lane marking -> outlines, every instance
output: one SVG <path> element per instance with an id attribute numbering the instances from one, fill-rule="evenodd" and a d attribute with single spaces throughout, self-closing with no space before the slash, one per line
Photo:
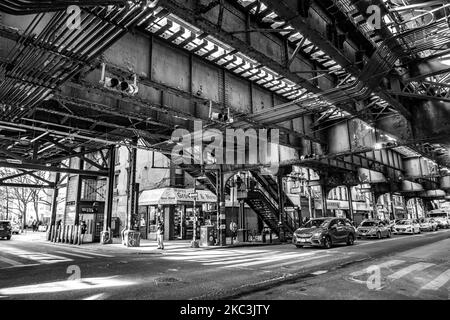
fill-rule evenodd
<path id="1" fill-rule="evenodd" d="M 23 263 L 17 261 L 4 257 L 0 256 L 0 261 L 4 262 L 10 265 L 15 266 L 23 265 Z"/>
<path id="2" fill-rule="evenodd" d="M 83 299 L 81 300 L 100 300 L 105 297 L 105 293 L 101 293 L 101 294 L 94 295 Z"/>
<path id="3" fill-rule="evenodd" d="M 447 270 L 441 274 L 436 278 L 421 288 L 420 290 L 438 290 L 447 283 L 450 279 L 450 269 Z"/>
<path id="4" fill-rule="evenodd" d="M 328 273 L 328 270 L 321 270 L 311 273 L 313 275 L 320 275 Z"/>
<path id="5" fill-rule="evenodd" d="M 388 276 L 389 281 L 390 280 L 397 280 L 406 275 L 413 272 L 418 271 L 422 271 L 426 269 L 435 265 L 436 264 L 430 263 L 425 263 L 421 262 L 409 266 L 402 269 Z"/>
<path id="6" fill-rule="evenodd" d="M 405 263 L 405 261 L 403 260 L 389 260 L 389 261 L 379 264 L 373 264 L 379 267 L 380 269 L 383 268 L 387 268 L 399 265 Z M 349 275 L 352 277 L 358 277 L 363 275 L 367 273 L 367 268 L 364 268 L 364 269 L 354 272 Z"/>

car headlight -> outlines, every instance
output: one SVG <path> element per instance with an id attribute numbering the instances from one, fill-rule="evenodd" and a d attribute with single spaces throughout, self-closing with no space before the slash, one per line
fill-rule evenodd
<path id="1" fill-rule="evenodd" d="M 313 232 L 313 237 L 320 237 L 321 236 L 321 232 L 315 232 L 314 234 Z"/>

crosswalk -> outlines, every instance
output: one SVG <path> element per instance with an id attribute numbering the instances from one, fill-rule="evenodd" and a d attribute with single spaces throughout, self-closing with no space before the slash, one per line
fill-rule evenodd
<path id="1" fill-rule="evenodd" d="M 428 262 L 394 259 L 378 263 L 353 272 L 349 274 L 348 279 L 353 282 L 365 285 L 372 281 L 377 274 L 373 270 L 378 270 L 380 289 L 394 289 L 398 287 L 415 288 L 414 296 L 419 296 L 425 291 L 435 291 L 446 290 L 447 293 L 450 289 L 450 266 Z"/>
<path id="2" fill-rule="evenodd" d="M 6 269 L 42 265 L 46 265 L 60 263 L 71 262 L 78 258 L 79 259 L 110 258 L 115 257 L 112 255 L 106 254 L 84 249 L 66 248 L 59 250 L 52 250 L 51 253 L 45 252 L 34 252 L 28 249 L 24 249 L 6 245 L 2 245 L 0 248 L 0 269 Z"/>
<path id="3" fill-rule="evenodd" d="M 330 250 L 315 250 L 308 252 L 296 251 L 298 252 L 275 250 L 253 250 L 248 249 L 244 250 L 229 250 L 197 251 L 174 250 L 166 254 L 161 258 L 173 261 L 181 261 L 198 263 L 206 267 L 213 267 L 219 269 L 232 269 L 236 268 L 249 269 L 273 269 L 298 265 L 302 265 L 311 261 L 326 259 L 332 256 L 342 256 L 343 252 L 334 252 Z"/>

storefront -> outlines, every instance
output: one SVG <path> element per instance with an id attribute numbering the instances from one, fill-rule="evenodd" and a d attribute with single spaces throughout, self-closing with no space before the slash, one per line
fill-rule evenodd
<path id="1" fill-rule="evenodd" d="M 200 237 L 200 226 L 207 225 L 214 225 L 217 220 L 217 212 L 216 208 L 217 202 L 217 197 L 210 190 L 195 190 L 196 199 L 193 198 L 194 189 L 166 188 L 146 190 L 140 194 L 139 203 L 139 215 L 141 236 L 145 239 L 155 240 L 158 218 L 163 220 L 165 228 L 165 240 L 184 239 L 193 239 L 194 220 L 197 219 L 196 227 L 197 231 L 196 236 Z M 194 212 L 194 202 L 196 210 Z"/>

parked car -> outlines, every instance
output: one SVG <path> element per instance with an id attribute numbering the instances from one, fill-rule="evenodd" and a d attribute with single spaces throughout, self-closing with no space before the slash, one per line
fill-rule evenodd
<path id="1" fill-rule="evenodd" d="M 438 225 L 438 228 L 442 229 L 446 229 L 450 228 L 450 223 L 446 217 L 436 217 L 434 218 Z"/>
<path id="2" fill-rule="evenodd" d="M 410 234 L 421 233 L 419 221 L 415 219 L 406 219 L 398 222 L 395 226 L 395 232 L 393 233 L 397 234 L 410 233 Z"/>
<path id="3" fill-rule="evenodd" d="M 423 231 L 436 231 L 438 228 L 438 223 L 432 218 L 424 218 L 419 221 L 420 225 L 420 230 Z"/>
<path id="4" fill-rule="evenodd" d="M 391 236 L 391 230 L 389 225 L 384 223 L 380 220 L 375 220 L 367 219 L 363 221 L 360 224 L 357 229 L 357 234 L 358 238 L 376 238 L 380 239 L 384 237 L 390 238 Z"/>
<path id="5" fill-rule="evenodd" d="M 12 229 L 11 222 L 6 220 L 0 220 L 0 238 L 5 238 L 8 240 L 10 240 L 12 235 Z"/>
<path id="6" fill-rule="evenodd" d="M 303 226 L 295 231 L 293 237 L 293 244 L 300 248 L 306 245 L 317 246 L 327 248 L 331 248 L 334 244 L 341 243 L 345 243 L 348 245 L 353 245 L 356 238 L 356 230 L 348 219 L 329 217 L 312 219 Z"/>
<path id="7" fill-rule="evenodd" d="M 20 225 L 16 223 L 12 223 L 12 234 L 19 234 L 20 232 Z"/>

